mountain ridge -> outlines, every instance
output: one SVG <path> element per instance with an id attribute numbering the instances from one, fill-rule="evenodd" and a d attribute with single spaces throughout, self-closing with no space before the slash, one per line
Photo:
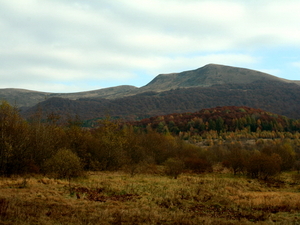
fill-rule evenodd
<path id="1" fill-rule="evenodd" d="M 0 100 L 5 100 L 11 104 L 16 105 L 19 107 L 31 107 L 49 98 L 55 97 L 59 97 L 74 100 L 82 98 L 99 98 L 97 97 L 106 98 L 112 98 L 116 95 L 121 95 L 124 93 L 130 92 L 138 87 L 127 85 L 121 85 L 119 86 L 106 88 L 88 91 L 81 92 L 67 93 L 59 93 L 43 92 L 31 90 L 14 88 L 10 88 L 0 89 Z"/>
<path id="2" fill-rule="evenodd" d="M 185 71 L 180 73 L 160 74 L 153 79 L 152 81 L 142 88 L 147 89 L 155 90 L 158 86 L 163 90 L 167 90 L 173 82 L 172 88 L 178 88 L 185 87 L 183 88 L 199 86 L 202 87 L 207 87 L 211 86 L 215 84 L 236 83 L 250 83 L 257 80 L 272 80 L 281 82 L 296 83 L 293 81 L 277 77 L 269 74 L 254 70 L 243 68 L 237 67 L 227 66 L 216 64 L 208 64 L 203 67 L 193 70 Z"/>
<path id="3" fill-rule="evenodd" d="M 300 110 L 300 85 L 300 81 L 287 80 L 265 73 L 259 71 L 236 67 L 213 64 L 209 64 L 194 70 L 185 71 L 180 73 L 160 74 L 153 79 L 147 84 L 140 88 L 128 85 L 124 85 L 84 92 L 66 93 L 58 93 L 40 92 L 23 89 L 0 89 L 0 100 L 6 100 L 11 104 L 15 105 L 22 110 L 22 114 L 26 117 L 33 114 L 37 109 L 38 105 L 43 107 L 46 113 L 56 112 L 74 114 L 78 114 L 84 119 L 89 119 L 103 116 L 103 112 L 117 116 L 135 118 L 149 116 L 153 116 L 157 114 L 200 110 L 202 108 L 215 107 L 212 103 L 217 104 L 238 105 L 247 105 L 251 107 L 257 107 L 293 118 L 300 118 L 299 112 Z"/>
<path id="4" fill-rule="evenodd" d="M 160 92 L 178 88 L 203 87 L 209 87 L 216 84 L 237 83 L 250 83 L 259 80 L 271 80 L 288 83 L 295 83 L 300 85 L 300 80 L 298 81 L 288 80 L 258 71 L 244 68 L 228 66 L 217 64 L 213 64 L 211 63 L 197 69 L 185 71 L 179 73 L 159 74 L 147 84 L 139 88 L 131 85 L 123 85 L 112 87 L 81 92 L 67 93 L 60 93 L 42 92 L 23 89 L 10 88 L 0 89 L 0 100 L 6 100 L 11 104 L 15 104 L 19 107 L 30 107 L 51 97 L 60 97 L 74 100 L 82 98 L 100 98 L 113 99 L 142 93 L 150 91 Z"/>
<path id="5" fill-rule="evenodd" d="M 192 112 L 198 111 L 204 108 L 209 108 L 217 106 L 221 106 L 236 105 L 262 109 L 274 113 L 286 116 L 295 119 L 300 119 L 300 87 L 292 83 L 284 83 L 276 81 L 257 81 L 247 84 L 220 84 L 209 87 L 200 87 L 182 88 L 159 92 L 145 92 L 138 94 L 121 98 L 112 99 L 96 98 L 85 98 L 77 100 L 73 100 L 60 98 L 51 98 L 41 103 L 22 112 L 22 114 L 26 119 L 33 115 L 41 108 L 45 115 L 49 114 L 53 112 L 62 116 L 69 115 L 73 116 L 77 115 L 83 120 L 88 120 L 98 118 L 102 118 L 108 115 L 126 120 L 137 120 L 153 116 L 175 113 Z"/>

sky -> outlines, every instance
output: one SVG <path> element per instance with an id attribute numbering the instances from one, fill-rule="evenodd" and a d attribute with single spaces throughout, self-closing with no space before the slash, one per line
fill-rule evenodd
<path id="1" fill-rule="evenodd" d="M 39 91 L 59 93 L 79 92 L 123 85 L 144 86 L 159 74 L 179 72 L 196 69 L 210 63 L 234 66 L 257 70 L 290 80 L 300 80 L 300 0 L 294 0 L 107 0 L 0 0 L 0 88 L 20 88 Z"/>

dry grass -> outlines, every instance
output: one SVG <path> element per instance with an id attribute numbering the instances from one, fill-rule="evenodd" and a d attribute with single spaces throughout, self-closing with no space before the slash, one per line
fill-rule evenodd
<path id="1" fill-rule="evenodd" d="M 182 175 L 177 179 L 171 179 L 167 177 L 158 175 L 138 175 L 134 177 L 120 172 L 99 172 L 91 173 L 85 178 L 74 180 L 70 184 L 66 181 L 37 177 L 24 179 L 20 177 L 14 178 L 0 178 L 0 224 L 254 224 L 295 224 L 300 223 L 300 185 L 280 181 L 265 183 L 240 177 L 223 174 L 193 175 Z M 283 179 L 288 180 L 291 174 Z"/>

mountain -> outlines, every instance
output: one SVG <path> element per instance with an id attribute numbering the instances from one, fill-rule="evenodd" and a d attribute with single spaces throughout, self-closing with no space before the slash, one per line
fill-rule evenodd
<path id="1" fill-rule="evenodd" d="M 45 115 L 49 114 L 53 112 L 63 115 L 73 116 L 78 115 L 82 120 L 86 120 L 103 117 L 107 115 L 114 117 L 120 117 L 126 120 L 137 120 L 153 116 L 175 113 L 192 112 L 198 111 L 204 108 L 210 108 L 218 106 L 246 106 L 261 109 L 296 119 L 300 119 L 300 86 L 292 83 L 284 83 L 276 81 L 257 81 L 247 84 L 225 84 L 214 85 L 210 87 L 201 87 L 181 88 L 160 92 L 146 92 L 126 97 L 113 99 L 95 98 L 85 98 L 74 100 L 59 98 L 51 98 L 25 111 L 22 111 L 23 116 L 27 118 L 34 114 L 41 109 Z"/>
<path id="2" fill-rule="evenodd" d="M 31 107 L 45 100 L 53 97 L 57 97 L 74 100 L 82 98 L 113 98 L 116 96 L 123 95 L 136 89 L 137 87 L 126 85 L 114 87 L 100 89 L 91 91 L 71 93 L 57 93 L 41 92 L 22 89 L 6 88 L 8 89 L 0 89 L 0 100 L 5 100 L 11 104 L 20 107 Z"/>
<path id="3" fill-rule="evenodd" d="M 204 108 L 209 108 L 218 106 L 235 105 L 242 105 L 266 110 L 275 113 L 287 116 L 291 118 L 300 118 L 300 81 L 293 81 L 284 79 L 268 74 L 253 70 L 242 68 L 213 64 L 209 64 L 198 69 L 179 73 L 161 74 L 156 77 L 146 85 L 140 88 L 132 86 L 120 86 L 85 92 L 71 93 L 53 93 L 39 92 L 17 89 L 4 89 L 0 90 L 0 99 L 4 99 L 13 104 L 19 106 L 22 110 L 22 115 L 27 118 L 42 109 L 44 116 L 53 112 L 66 116 L 70 116 L 79 115 L 81 119 L 86 120 L 102 117 L 108 115 L 132 120 L 144 118 L 157 115 L 186 112 L 194 112 Z"/>
<path id="4" fill-rule="evenodd" d="M 8 88 L 5 89 L 0 89 L 0 100 L 4 100 L 8 102 L 12 105 L 15 105 L 19 107 L 29 107 L 34 105 L 45 100 L 49 94 L 50 93 L 34 91 L 22 89 Z"/>
<path id="5" fill-rule="evenodd" d="M 5 100 L 12 104 L 22 108 L 23 107 L 31 107 L 51 97 L 59 97 L 74 100 L 85 98 L 98 98 L 115 99 L 151 91 L 159 92 L 166 91 L 178 88 L 203 87 L 209 87 L 213 85 L 220 84 L 237 83 L 235 84 L 249 83 L 260 80 L 271 81 L 276 81 L 284 83 L 295 83 L 300 85 L 300 81 L 293 81 L 280 78 L 268 74 L 253 70 L 242 68 L 228 66 L 213 64 L 209 64 L 205 66 L 194 70 L 179 73 L 161 74 L 156 77 L 146 85 L 140 88 L 138 88 L 133 86 L 125 85 L 83 92 L 71 93 L 54 93 L 33 91 L 21 89 L 0 89 L 0 100 Z"/>
<path id="6" fill-rule="evenodd" d="M 300 86 L 300 80 L 295 80 L 297 81 L 293 81 L 294 83 Z"/>
<path id="7" fill-rule="evenodd" d="M 263 81 L 275 81 L 287 83 L 294 83 L 296 82 L 284 79 L 268 74 L 253 70 L 242 68 L 227 66 L 220 65 L 216 64 L 209 64 L 205 66 L 195 70 L 187 71 L 179 73 L 163 74 L 159 75 L 148 84 L 140 89 L 147 91 L 160 91 L 174 89 L 178 88 L 201 87 L 209 87 L 216 84 L 227 84 L 229 83 L 234 84 L 251 83 L 258 80 Z"/>

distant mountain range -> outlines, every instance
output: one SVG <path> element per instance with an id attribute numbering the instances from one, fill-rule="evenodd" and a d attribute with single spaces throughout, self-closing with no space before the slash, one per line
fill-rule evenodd
<path id="1" fill-rule="evenodd" d="M 156 77 L 148 84 L 140 88 L 132 86 L 120 86 L 84 92 L 72 93 L 54 93 L 40 92 L 18 89 L 0 89 L 0 99 L 5 100 L 14 105 L 20 107 L 23 116 L 28 117 L 41 109 L 45 115 L 53 112 L 59 114 L 72 116 L 77 115 L 84 120 L 92 119 L 102 117 L 108 114 L 115 117 L 121 117 L 132 120 L 153 116 L 173 113 L 190 112 L 198 111 L 204 108 L 209 108 L 219 106 L 233 105 L 237 106 L 242 105 L 262 109 L 293 118 L 300 118 L 300 81 L 295 81 L 283 79 L 272 75 L 248 69 L 214 64 L 209 64 L 198 69 L 179 73 L 161 74 Z"/>

